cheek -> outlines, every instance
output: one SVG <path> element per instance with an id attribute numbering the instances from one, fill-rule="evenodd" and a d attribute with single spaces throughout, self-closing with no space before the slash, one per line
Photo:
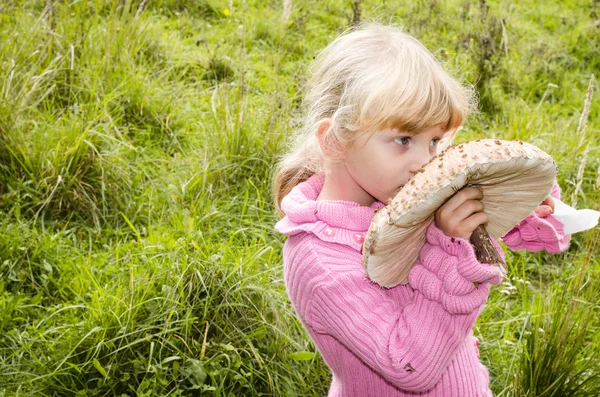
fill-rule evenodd
<path id="1" fill-rule="evenodd" d="M 354 159 L 347 164 L 349 170 L 354 178 L 360 181 L 361 185 L 372 193 L 380 192 L 382 194 L 387 194 L 391 190 L 396 189 L 399 185 L 404 183 L 405 165 L 406 161 L 402 153 L 402 148 L 393 143 L 387 142 L 377 142 L 379 144 L 364 148 L 359 152 L 353 152 L 351 156 Z"/>
<path id="2" fill-rule="evenodd" d="M 349 168 L 354 178 L 360 180 L 361 183 L 366 184 L 372 185 L 372 182 L 378 180 L 380 173 L 380 166 L 378 162 L 373 159 L 370 160 L 366 159 L 359 162 L 352 163 Z"/>
<path id="3" fill-rule="evenodd" d="M 398 178 L 398 173 L 402 170 L 404 162 L 401 149 L 392 145 L 389 145 L 372 156 L 370 161 L 370 165 L 378 170 L 377 174 L 382 175 L 386 178 L 397 176 Z"/>
<path id="4" fill-rule="evenodd" d="M 376 160 L 379 168 L 382 173 L 388 178 L 393 178 L 396 180 L 403 175 L 406 167 L 406 159 L 407 155 L 402 148 L 392 146 L 386 153 L 382 153 Z"/>
<path id="5" fill-rule="evenodd" d="M 402 170 L 398 163 L 398 159 L 381 156 L 371 158 L 352 170 L 353 175 L 360 181 L 362 186 L 367 189 L 370 193 L 375 195 L 386 194 L 391 190 L 397 188 L 402 176 Z"/>

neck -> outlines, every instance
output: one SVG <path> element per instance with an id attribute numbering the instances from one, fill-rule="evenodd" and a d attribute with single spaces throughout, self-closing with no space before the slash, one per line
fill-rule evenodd
<path id="1" fill-rule="evenodd" d="M 376 200 L 361 187 L 351 176 L 343 162 L 339 162 L 334 164 L 330 164 L 328 171 L 325 175 L 324 185 L 316 201 L 325 200 L 338 200 L 356 202 L 362 206 L 371 206 Z"/>

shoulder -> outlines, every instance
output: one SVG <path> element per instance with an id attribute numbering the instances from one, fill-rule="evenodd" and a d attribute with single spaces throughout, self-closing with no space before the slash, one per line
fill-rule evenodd
<path id="1" fill-rule="evenodd" d="M 316 290 L 328 285 L 332 285 L 349 278 L 360 279 L 368 279 L 362 263 L 362 255 L 351 248 L 337 243 L 324 241 L 311 233 L 300 233 L 289 237 L 284 246 L 284 276 L 286 285 L 293 301 L 307 296 L 308 292 Z"/>
<path id="2" fill-rule="evenodd" d="M 358 270 L 362 267 L 361 254 L 353 253 L 351 248 L 334 243 L 324 242 L 313 234 L 304 232 L 289 236 L 284 245 L 283 253 L 284 265 L 284 279 L 287 292 L 293 307 L 302 319 L 306 320 L 308 324 L 312 324 L 308 312 L 314 301 L 323 289 L 329 289 L 341 282 L 349 276 L 360 278 Z"/>
<path id="3" fill-rule="evenodd" d="M 361 252 L 347 245 L 329 241 L 325 241 L 312 233 L 300 233 L 290 236 L 284 245 L 284 259 L 286 266 L 296 266 L 302 264 L 306 267 L 306 262 L 313 262 L 319 266 L 321 272 L 333 277 L 342 273 L 353 272 L 364 273 L 364 268 L 362 262 L 362 256 Z"/>
<path id="4" fill-rule="evenodd" d="M 362 254 L 347 246 L 330 242 L 325 242 L 309 233 L 302 233 L 291 237 L 286 243 L 289 248 L 284 248 L 284 272 L 286 284 L 294 299 L 298 299 L 302 296 L 307 296 L 306 292 L 310 291 L 310 296 L 314 296 L 317 291 L 343 291 L 346 287 L 356 290 L 386 290 L 371 280 L 367 275 L 362 262 Z"/>
<path id="5" fill-rule="evenodd" d="M 289 297 L 295 309 L 308 324 L 315 327 L 320 321 L 320 316 L 314 312 L 315 308 L 322 308 L 340 304 L 361 307 L 373 307 L 387 302 L 395 308 L 403 306 L 413 299 L 413 292 L 409 285 L 399 285 L 393 288 L 383 288 L 368 278 L 362 262 L 362 255 L 350 247 L 340 244 L 325 242 L 309 233 L 301 233 L 290 237 L 286 242 L 288 254 L 284 263 L 284 271 L 285 281 Z"/>

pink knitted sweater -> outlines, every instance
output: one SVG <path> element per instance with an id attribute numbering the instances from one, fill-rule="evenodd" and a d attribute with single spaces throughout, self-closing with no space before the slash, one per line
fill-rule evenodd
<path id="1" fill-rule="evenodd" d="M 377 201 L 369 207 L 346 201 L 316 201 L 324 182 L 324 175 L 316 174 L 297 186 L 281 202 L 286 216 L 275 225 L 276 230 L 289 236 L 284 245 L 284 277 L 287 293 L 296 312 L 332 372 L 332 382 L 327 397 L 392 397 L 417 395 L 447 397 L 491 396 L 488 371 L 480 362 L 472 327 L 488 297 L 491 284 L 499 284 L 504 276 L 497 267 L 479 263 L 469 242 L 460 238 L 450 239 L 432 223 L 427 231 L 427 242 L 421 250 L 419 263 L 410 271 L 408 284 L 386 289 L 369 280 L 362 265 L 361 246 L 375 210 L 385 205 Z M 507 234 L 505 242 L 509 247 L 539 249 L 557 252 L 567 249 L 569 237 L 564 235 L 561 224 L 551 216 L 540 218 L 533 214 Z M 558 198 L 559 191 L 557 186 L 552 193 Z M 503 257 L 503 250 L 495 243 Z"/>

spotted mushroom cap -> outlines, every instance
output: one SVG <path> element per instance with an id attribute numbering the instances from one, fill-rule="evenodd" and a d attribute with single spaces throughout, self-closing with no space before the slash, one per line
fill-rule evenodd
<path id="1" fill-rule="evenodd" d="M 376 213 L 371 223 L 362 248 L 364 266 L 370 279 L 385 287 L 391 287 L 408 282 L 409 271 L 419 258 L 419 252 L 425 241 L 427 228 L 433 220 L 435 211 L 457 191 L 467 185 L 480 188 L 483 193 L 482 202 L 489 221 L 485 226 L 492 238 L 499 239 L 530 214 L 550 193 L 556 179 L 557 167 L 553 159 L 546 153 L 535 146 L 521 141 L 509 141 L 493 139 L 481 139 L 451 146 L 436 156 L 411 179 L 386 206 Z"/>

